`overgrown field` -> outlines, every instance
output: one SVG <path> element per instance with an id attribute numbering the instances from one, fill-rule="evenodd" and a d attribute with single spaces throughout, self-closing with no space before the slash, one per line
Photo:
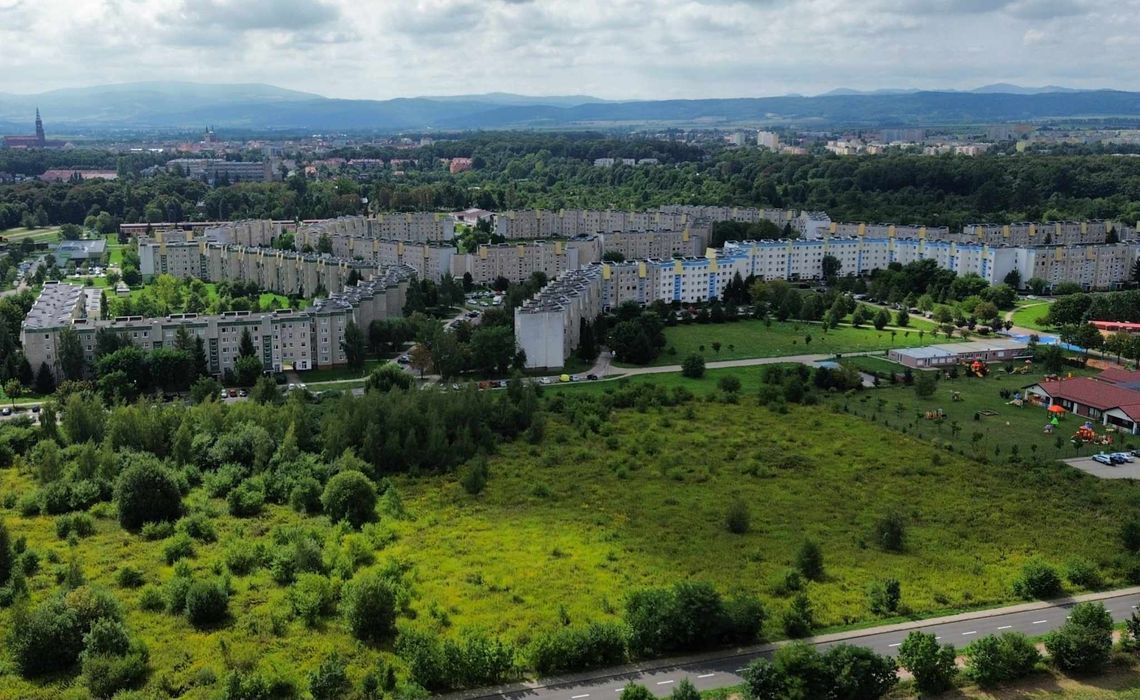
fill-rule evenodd
<path id="1" fill-rule="evenodd" d="M 723 593 L 758 593 L 769 610 L 768 636 L 781 635 L 776 619 L 793 596 L 782 584 L 805 537 L 820 544 L 825 564 L 822 581 L 805 583 L 818 627 L 871 623 L 867 588 L 887 576 L 901 580 L 904 609 L 917 614 L 1011 602 L 1013 582 L 1024 562 L 1039 557 L 1060 567 L 1080 557 L 1100 569 L 1107 586 L 1123 582 L 1116 563 L 1121 518 L 1140 504 L 1140 488 L 1129 482 L 1102 482 L 1058 464 L 1014 465 L 1002 459 L 984 465 L 828 406 L 792 407 L 784 414 L 756 406 L 753 387 L 746 384 L 736 405 L 711 397 L 672 407 L 614 410 L 606 421 L 575 408 L 570 394 L 545 400 L 554 412 L 538 445 L 521 440 L 504 444 L 489 461 L 489 481 L 479 495 L 468 494 L 456 476 L 392 476 L 395 490 L 379 504 L 380 520 L 357 533 L 322 516 L 302 516 L 286 506 L 267 504 L 258 516 L 229 516 L 226 499 L 209 497 L 203 485 L 191 490 L 184 510 L 202 514 L 216 529 L 216 541 L 197 540 L 187 561 L 195 577 L 227 576 L 227 564 L 280 545 L 288 528 L 301 525 L 314 531 L 333 587 L 360 570 L 400 571 L 410 596 L 398 624 L 457 637 L 476 628 L 514 642 L 520 650 L 542 630 L 619 618 L 627 595 L 636 590 L 685 580 L 708 581 Z M 195 628 L 181 615 L 141 609 L 151 585 L 165 592 L 176 572 L 164 555 L 172 539 L 153 541 L 123 531 L 111 508 L 96 505 L 95 533 L 70 542 L 57 536 L 57 517 L 20 515 L 19 497 L 36 487 L 27 471 L 0 470 L 0 515 L 39 557 L 39 570 L 27 579 L 34 603 L 57 591 L 73 559 L 87 582 L 111 590 L 124 609 L 126 625 L 149 646 L 151 669 L 145 691 L 191 698 L 213 697 L 230 669 L 255 669 L 305 685 L 302 677 L 335 650 L 346 660 L 354 688 L 382 663 L 391 663 L 402 678 L 407 671 L 388 643 L 369 646 L 352 638 L 340 616 L 325 613 L 307 628 L 291 603 L 296 591 L 275 581 L 271 565 L 255 566 L 249 574 L 230 572 L 230 617 L 222 624 Z M 58 697 L 77 682 L 73 675 L 26 681 L 14 672 L 6 650 L 0 697 Z M 901 515 L 906 535 L 903 553 L 887 553 L 873 544 L 874 524 L 889 512 Z M 737 497 L 749 505 L 751 528 L 744 534 L 730 534 L 725 525 L 727 505 Z M 141 573 L 143 587 L 123 587 L 117 578 L 127 566 Z M 14 612 L 0 610 L 0 629 L 10 629 Z"/>

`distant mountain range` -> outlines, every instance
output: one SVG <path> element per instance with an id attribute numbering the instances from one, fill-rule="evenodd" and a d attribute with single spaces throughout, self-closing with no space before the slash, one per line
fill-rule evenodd
<path id="1" fill-rule="evenodd" d="M 30 131 L 35 108 L 41 108 L 49 135 L 122 129 L 196 129 L 209 124 L 224 129 L 332 131 L 369 130 L 378 132 L 522 128 L 601 128 L 625 126 L 750 126 L 773 125 L 874 127 L 879 126 L 1012 122 L 1055 118 L 1140 117 L 1140 93 L 1109 90 L 1081 90 L 1052 86 L 1029 88 L 1006 84 L 989 85 L 970 91 L 936 91 L 880 90 L 869 93 L 842 89 L 814 97 L 794 95 L 776 97 L 641 101 L 606 101 L 583 95 L 537 97 L 504 93 L 369 100 L 336 99 L 259 84 L 220 85 L 177 82 L 150 82 L 58 90 L 34 95 L 0 94 L 0 127 L 5 133 Z"/>

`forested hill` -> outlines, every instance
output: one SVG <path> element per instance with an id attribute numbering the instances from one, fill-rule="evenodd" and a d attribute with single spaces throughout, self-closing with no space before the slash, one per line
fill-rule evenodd
<path id="1" fill-rule="evenodd" d="M 206 123 L 231 128 L 287 129 L 408 130 L 433 128 L 470 129 L 639 125 L 650 124 L 755 125 L 770 124 L 853 126 L 964 124 L 1089 117 L 1140 117 L 1140 93 L 1107 90 L 1046 92 L 1031 94 L 992 92 L 919 92 L 899 94 L 832 94 L 814 97 L 790 96 L 753 98 L 604 102 L 583 96 L 553 98 L 489 95 L 362 100 L 332 99 L 260 85 L 238 86 L 179 84 L 174 92 L 166 85 L 149 83 L 59 91 L 37 95 L 0 94 L 0 123 L 26 124 L 37 105 L 45 111 L 45 120 L 60 133 L 72 128 L 92 129 L 116 127 L 197 128 Z"/>

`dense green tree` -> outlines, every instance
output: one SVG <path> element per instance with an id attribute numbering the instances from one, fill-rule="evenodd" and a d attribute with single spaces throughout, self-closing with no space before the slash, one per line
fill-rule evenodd
<path id="1" fill-rule="evenodd" d="M 914 677 L 916 686 L 923 694 L 937 694 L 951 687 L 957 668 L 955 664 L 955 651 L 952 645 L 939 645 L 934 634 L 911 631 L 898 648 L 898 658 L 900 665 L 909 671 Z"/>
<path id="2" fill-rule="evenodd" d="M 345 355 L 348 366 L 357 369 L 363 367 L 367 348 L 367 343 L 363 332 L 354 321 L 349 320 L 345 325 L 341 348 Z"/>
<path id="3" fill-rule="evenodd" d="M 374 484 L 362 472 L 349 470 L 340 472 L 332 477 L 326 486 L 322 499 L 323 509 L 333 522 L 346 521 L 353 527 L 358 528 L 365 523 L 375 519 L 376 491 Z"/>
<path id="4" fill-rule="evenodd" d="M 64 378 L 70 380 L 79 380 L 84 378 L 86 366 L 82 345 L 78 332 L 69 326 L 60 331 L 58 335 L 58 356 L 61 370 Z"/>
<path id="5" fill-rule="evenodd" d="M 129 530 L 138 530 L 146 523 L 159 522 L 172 522 L 178 519 L 181 512 L 181 493 L 175 479 L 161 464 L 157 459 L 140 457 L 122 471 L 115 482 L 114 497 L 117 504 L 120 525 Z"/>
<path id="6" fill-rule="evenodd" d="M 353 637 L 366 642 L 381 643 L 394 637 L 397 608 L 396 594 L 390 581 L 381 575 L 373 572 L 362 572 L 345 584 L 342 596 L 341 609 Z"/>

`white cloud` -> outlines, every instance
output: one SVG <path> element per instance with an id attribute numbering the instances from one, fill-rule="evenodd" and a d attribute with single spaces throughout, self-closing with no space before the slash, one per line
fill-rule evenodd
<path id="1" fill-rule="evenodd" d="M 1136 33 L 1140 0 L 861 0 L 381 0 L 84 0 L 23 0 L 0 0 L 0 45 L 5 46 L 5 70 L 0 73 L 0 92 L 32 92 L 59 87 L 139 80 L 182 79 L 221 82 L 263 82 L 339 97 L 377 98 L 500 90 L 535 94 L 590 93 L 609 98 L 663 98 L 823 92 L 835 87 L 966 88 L 994 82 L 1140 88 L 1140 58 L 1127 38 Z M 1073 51 L 1040 51 L 1043 41 L 1071 45 Z"/>

